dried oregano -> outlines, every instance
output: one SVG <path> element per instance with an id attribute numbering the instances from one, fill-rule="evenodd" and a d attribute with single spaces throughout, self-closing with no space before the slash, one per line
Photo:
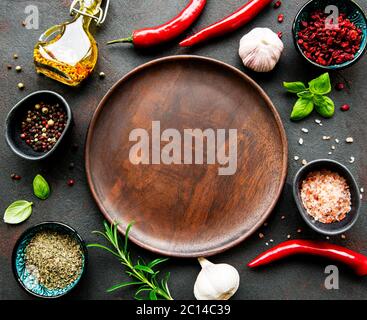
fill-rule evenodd
<path id="1" fill-rule="evenodd" d="M 26 267 L 33 272 L 36 271 L 39 283 L 49 289 L 62 289 L 74 282 L 79 276 L 82 270 L 83 258 L 82 250 L 80 245 L 72 236 L 54 231 L 41 231 L 34 236 L 26 248 L 25 255 Z"/>

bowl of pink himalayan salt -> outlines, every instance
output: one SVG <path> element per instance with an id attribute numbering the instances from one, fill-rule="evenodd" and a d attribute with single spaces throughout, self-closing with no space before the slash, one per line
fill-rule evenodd
<path id="1" fill-rule="evenodd" d="M 307 224 L 314 230 L 325 235 L 335 235 L 343 233 L 350 229 L 356 222 L 359 216 L 361 201 L 360 191 L 356 181 L 349 169 L 335 160 L 321 159 L 310 162 L 299 170 L 294 179 L 293 188 L 293 195 L 300 213 Z"/>

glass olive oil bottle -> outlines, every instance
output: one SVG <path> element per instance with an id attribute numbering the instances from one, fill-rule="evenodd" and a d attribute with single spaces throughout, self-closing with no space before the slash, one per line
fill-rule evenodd
<path id="1" fill-rule="evenodd" d="M 74 19 L 70 22 L 68 22 L 52 27 L 42 34 L 34 49 L 34 61 L 37 72 L 70 86 L 77 86 L 86 78 L 91 74 L 96 64 L 98 56 L 98 48 L 95 40 L 89 30 L 92 20 L 96 20 L 98 25 L 103 22 L 108 8 L 108 2 L 104 14 L 101 8 L 102 0 L 74 0 L 70 12 L 74 15 Z M 76 10 L 76 5 L 80 6 Z"/>

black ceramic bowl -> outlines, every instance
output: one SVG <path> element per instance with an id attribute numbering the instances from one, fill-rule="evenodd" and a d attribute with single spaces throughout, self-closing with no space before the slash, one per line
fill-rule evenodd
<path id="1" fill-rule="evenodd" d="M 12 261 L 13 273 L 17 281 L 25 291 L 34 296 L 41 298 L 58 298 L 65 295 L 75 288 L 79 283 L 85 272 L 87 265 L 87 261 L 88 257 L 87 250 L 85 243 L 79 234 L 71 227 L 63 223 L 57 222 L 43 222 L 28 229 L 22 234 L 16 243 L 14 249 L 13 248 Z M 81 272 L 75 281 L 64 288 L 60 289 L 48 289 L 38 283 L 37 274 L 34 270 L 31 273 L 25 266 L 25 250 L 30 241 L 37 233 L 45 230 L 49 230 L 58 232 L 72 236 L 80 246 L 82 251 L 83 260 Z"/>
<path id="2" fill-rule="evenodd" d="M 293 37 L 295 46 L 297 50 L 303 58 L 313 65 L 326 70 L 334 70 L 343 69 L 351 66 L 359 60 L 363 55 L 366 49 L 367 41 L 367 20 L 363 10 L 354 0 L 311 0 L 304 5 L 299 11 L 294 20 L 293 25 Z M 362 40 L 361 47 L 355 55 L 354 59 L 341 64 L 326 66 L 321 65 L 306 57 L 306 56 L 298 43 L 298 33 L 301 29 L 301 21 L 308 21 L 311 13 L 317 10 L 324 11 L 327 6 L 334 5 L 339 9 L 339 13 L 345 13 L 348 19 L 355 24 L 358 28 L 362 30 Z"/>
<path id="3" fill-rule="evenodd" d="M 32 93 L 23 99 L 14 106 L 9 113 L 6 119 L 5 136 L 7 142 L 10 148 L 14 153 L 23 158 L 29 160 L 40 160 L 49 157 L 56 149 L 60 144 L 70 128 L 72 121 L 72 112 L 66 100 L 60 94 L 50 91 L 45 90 L 43 91 L 39 91 Z M 21 130 L 21 123 L 25 116 L 27 111 L 31 109 L 36 104 L 41 102 L 42 101 L 48 104 L 54 104 L 58 103 L 65 111 L 68 118 L 65 128 L 60 137 L 51 150 L 44 153 L 35 151 L 20 138 Z"/>
<path id="4" fill-rule="evenodd" d="M 357 220 L 359 215 L 361 202 L 360 197 L 360 192 L 357 184 L 351 172 L 343 165 L 333 160 L 322 159 L 320 160 L 316 160 L 311 162 L 299 170 L 294 179 L 293 188 L 293 195 L 300 213 L 304 220 L 311 228 L 320 233 L 327 235 L 335 235 L 343 233 L 350 229 L 354 225 Z M 351 210 L 342 221 L 329 224 L 324 224 L 313 219 L 307 212 L 302 202 L 300 191 L 302 182 L 310 172 L 316 171 L 326 169 L 338 173 L 345 178 L 349 186 L 351 195 Z"/>

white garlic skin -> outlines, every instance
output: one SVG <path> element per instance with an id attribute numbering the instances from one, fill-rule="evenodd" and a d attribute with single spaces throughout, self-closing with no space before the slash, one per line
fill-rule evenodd
<path id="1" fill-rule="evenodd" d="M 240 278 L 238 271 L 232 266 L 227 264 L 214 264 L 210 262 L 204 258 L 199 258 L 199 261 L 202 267 L 202 269 L 199 274 L 196 280 L 194 287 L 194 295 L 197 300 L 227 300 L 233 296 L 239 288 Z"/>
<path id="2" fill-rule="evenodd" d="M 239 54 L 245 66 L 257 72 L 268 72 L 274 69 L 279 60 L 284 47 L 283 43 L 278 36 L 278 35 L 268 28 L 255 28 L 243 37 L 240 42 Z"/>

